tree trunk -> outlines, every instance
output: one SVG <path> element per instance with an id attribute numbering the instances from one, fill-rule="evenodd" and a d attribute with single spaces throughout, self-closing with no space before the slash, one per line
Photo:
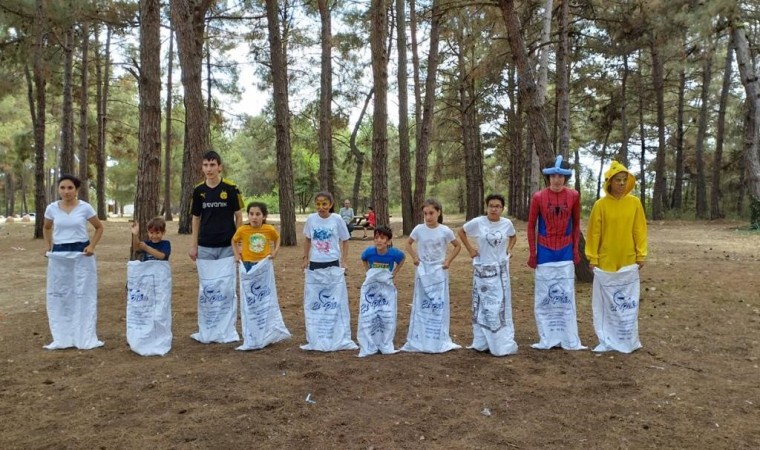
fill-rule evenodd
<path id="1" fill-rule="evenodd" d="M 201 160 L 204 153 L 209 149 L 208 120 L 202 94 L 202 71 L 205 16 L 214 0 L 170 0 L 172 25 L 175 30 L 184 96 L 185 116 L 185 134 L 183 156 L 181 193 L 179 219 L 179 234 L 188 234 L 192 233 L 191 226 L 190 205 L 192 198 L 192 192 L 201 174 Z"/>
<path id="2" fill-rule="evenodd" d="M 420 78 L 420 62 L 418 46 L 416 4 L 415 0 L 409 0 L 410 10 L 410 31 L 412 58 L 414 95 L 415 101 L 415 147 L 417 149 L 421 140 L 422 128 L 422 90 Z M 419 223 L 416 219 L 417 215 L 415 211 L 420 205 L 413 204 L 413 222 L 412 227 Z"/>
<path id="3" fill-rule="evenodd" d="M 641 152 L 640 155 L 640 200 L 645 211 L 646 209 L 646 174 L 645 170 L 646 166 L 646 141 L 644 115 L 644 96 L 639 94 L 639 121 L 640 143 Z M 643 51 L 639 50 L 639 74 L 638 78 L 639 82 L 639 91 L 644 93 L 644 78 L 641 70 L 643 57 Z"/>
<path id="4" fill-rule="evenodd" d="M 653 192 L 652 217 L 655 221 L 664 219 L 664 214 L 665 200 L 667 195 L 666 188 L 666 180 L 665 176 L 666 164 L 665 158 L 666 154 L 665 125 L 664 100 L 664 72 L 659 45 L 653 39 L 650 45 L 652 60 L 652 69 L 653 85 L 656 97 L 658 138 L 658 146 L 655 167 L 655 180 Z"/>
<path id="5" fill-rule="evenodd" d="M 430 38 L 430 46 L 428 55 L 427 76 L 425 84 L 425 95 L 422 114 L 422 127 L 417 145 L 415 164 L 414 223 L 422 223 L 423 219 L 421 206 L 425 199 L 427 187 L 428 161 L 428 155 L 432 136 L 437 70 L 439 59 L 439 48 L 440 30 L 443 14 L 440 9 L 440 0 L 433 0 L 431 12 Z"/>
<path id="6" fill-rule="evenodd" d="M 465 54 L 473 54 L 472 44 L 467 42 L 465 35 L 472 33 L 466 24 L 460 24 L 454 32 L 457 40 L 458 76 L 458 90 L 459 112 L 465 168 L 465 185 L 462 194 L 466 211 L 466 219 L 470 220 L 483 214 L 484 189 L 483 170 L 483 159 L 482 152 L 478 143 L 478 136 L 479 132 L 476 111 L 476 98 L 473 75 L 473 70 L 468 69 Z"/>
<path id="7" fill-rule="evenodd" d="M 293 176 L 291 157 L 289 100 L 288 91 L 288 73 L 286 52 L 281 37 L 278 2 L 274 0 L 266 0 L 266 9 L 271 60 L 271 65 L 275 112 L 275 122 L 279 192 L 279 200 L 281 224 L 281 242 L 283 246 L 293 246 L 297 245 L 295 225 L 296 220 L 295 211 Z"/>
<path id="8" fill-rule="evenodd" d="M 46 71 L 44 66 L 45 30 L 46 16 L 44 6 L 44 0 L 36 0 L 36 10 L 34 22 L 33 75 L 34 81 L 36 110 L 32 113 L 34 125 L 35 171 L 35 219 L 34 238 L 38 239 L 43 237 L 43 229 L 44 213 L 46 206 L 46 197 L 45 188 L 46 184 L 45 151 L 46 83 Z"/>
<path id="9" fill-rule="evenodd" d="M 724 218 L 721 205 L 722 200 L 721 183 L 721 171 L 723 148 L 725 136 L 725 120 L 726 116 L 727 102 L 731 87 L 731 83 L 733 62 L 733 36 L 729 42 L 726 54 L 724 69 L 724 78 L 719 102 L 719 106 L 716 135 L 716 146 L 713 163 L 711 195 L 711 208 L 710 219 Z"/>
<path id="10" fill-rule="evenodd" d="M 759 151 L 760 143 L 760 93 L 758 76 L 754 69 L 753 58 L 744 25 L 738 24 L 736 20 L 732 20 L 731 24 L 732 34 L 734 41 L 734 48 L 739 69 L 740 79 L 745 88 L 748 113 L 747 131 L 744 148 L 745 162 L 747 177 L 748 189 L 750 196 L 750 227 L 754 229 L 760 229 L 760 155 Z"/>
<path id="11" fill-rule="evenodd" d="M 677 118 L 677 128 L 675 158 L 675 177 L 674 186 L 672 194 L 671 205 L 672 209 L 680 211 L 683 203 L 684 157 L 683 153 L 685 132 L 684 118 L 686 80 L 686 73 L 685 68 L 680 69 L 679 82 L 678 103 Z"/>
<path id="12" fill-rule="evenodd" d="M 627 168 L 629 163 L 628 152 L 628 144 L 629 134 L 627 118 L 627 82 L 630 71 L 628 64 L 628 53 L 623 54 L 623 70 L 621 82 L 621 105 L 620 109 L 621 127 L 621 145 L 617 155 L 617 160 Z M 579 180 L 576 177 L 576 184 Z M 576 163 L 578 160 L 576 157 Z"/>
<path id="13" fill-rule="evenodd" d="M 528 60 L 526 46 L 521 34 L 522 28 L 514 7 L 514 0 L 498 0 L 505 21 L 511 53 L 518 70 L 518 90 L 526 108 L 529 121 L 529 131 L 535 148 L 542 160 L 547 161 L 553 161 L 554 155 L 549 137 L 544 106 L 540 99 L 532 67 Z"/>
<path id="14" fill-rule="evenodd" d="M 167 61 L 166 108 L 165 135 L 164 164 L 164 194 L 163 199 L 164 219 L 171 222 L 173 218 L 171 207 L 171 185 L 172 163 L 172 111 L 173 107 L 172 103 L 173 93 L 172 95 L 173 83 L 172 77 L 173 67 L 173 60 L 174 54 L 173 49 L 174 33 L 174 29 L 170 26 L 169 47 Z"/>
<path id="15" fill-rule="evenodd" d="M 364 153 L 360 152 L 356 143 L 357 136 L 368 107 L 369 103 L 373 97 L 374 93 L 374 88 L 371 88 L 367 95 L 362 109 L 352 131 L 350 139 L 350 150 L 354 158 L 356 166 L 352 194 L 352 204 L 359 208 L 359 196 L 363 169 L 364 157 Z"/>
<path id="16" fill-rule="evenodd" d="M 161 143 L 161 100 L 160 96 L 161 78 L 160 52 L 161 48 L 160 29 L 160 0 L 140 0 L 140 48 L 139 93 L 140 100 L 137 185 L 135 203 L 134 217 L 140 228 L 140 239 L 147 239 L 147 222 L 157 215 L 159 207 Z M 134 250 L 131 256 L 135 258 Z"/>
<path id="17" fill-rule="evenodd" d="M 565 160 L 568 160 L 570 139 L 570 117 L 569 94 L 569 66 L 568 55 L 569 51 L 568 36 L 568 32 L 569 0 L 561 0 L 559 27 L 559 40 L 556 65 L 557 86 L 556 93 L 558 105 L 558 112 L 559 138 L 558 147 L 556 153 L 562 155 Z"/>
<path id="18" fill-rule="evenodd" d="M 98 60 L 96 72 L 98 88 L 98 99 L 97 103 L 98 111 L 98 145 L 96 161 L 97 179 L 98 180 L 96 188 L 97 200 L 97 211 L 99 219 L 105 221 L 108 217 L 108 213 L 106 201 L 106 144 L 107 110 L 108 99 L 110 80 L 110 48 L 112 33 L 111 27 L 107 25 L 105 52 L 102 65 L 103 70 L 101 79 L 101 65 Z M 100 54 L 99 50 L 97 54 L 99 59 Z"/>
<path id="19" fill-rule="evenodd" d="M 79 146 L 79 177 L 82 183 L 79 192 L 79 198 L 89 203 L 89 162 L 88 121 L 88 104 L 89 100 L 88 91 L 89 31 L 89 24 L 86 20 L 81 25 L 82 38 L 81 83 L 80 109 Z"/>
<path id="20" fill-rule="evenodd" d="M 409 235 L 415 225 L 413 220 L 414 212 L 412 192 L 411 161 L 409 127 L 408 119 L 409 115 L 408 107 L 407 42 L 406 27 L 405 0 L 395 0 L 396 9 L 397 31 L 398 67 L 397 74 L 399 110 L 399 164 L 401 205 L 402 213 L 402 235 Z"/>
<path id="21" fill-rule="evenodd" d="M 388 118 L 387 109 L 388 87 L 388 62 L 389 56 L 385 41 L 389 37 L 388 22 L 388 0 L 372 0 L 370 8 L 370 39 L 372 62 L 373 84 L 375 88 L 375 95 L 373 115 L 372 164 L 372 175 L 371 179 L 372 191 L 372 205 L 376 215 L 377 224 L 389 224 L 388 193 L 388 161 L 388 145 L 387 126 Z"/>
<path id="22" fill-rule="evenodd" d="M 62 111 L 61 122 L 61 135 L 60 164 L 61 172 L 65 174 L 74 174 L 74 149 L 73 126 L 73 98 L 72 94 L 73 82 L 73 59 L 74 35 L 74 27 L 72 23 L 66 30 L 63 48 L 64 61 L 63 74 Z"/>
<path id="23" fill-rule="evenodd" d="M 696 182 L 696 217 L 699 219 L 704 219 L 708 217 L 708 211 L 704 161 L 704 146 L 707 133 L 708 119 L 709 91 L 712 78 L 712 61 L 714 48 L 712 42 L 704 54 L 702 81 L 701 98 L 701 102 L 699 114 L 697 138 L 695 148 L 696 167 L 697 171 Z"/>
<path id="24" fill-rule="evenodd" d="M 318 142 L 320 163 L 319 172 L 320 189 L 328 191 L 336 195 L 335 186 L 334 163 L 331 122 L 332 118 L 331 110 L 332 98 L 332 52 L 331 7 L 329 0 L 317 0 L 320 17 L 321 29 L 321 62 L 319 112 L 319 119 Z"/>

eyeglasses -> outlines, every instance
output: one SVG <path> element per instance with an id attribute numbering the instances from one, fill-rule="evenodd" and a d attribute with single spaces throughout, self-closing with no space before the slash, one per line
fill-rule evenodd
<path id="1" fill-rule="evenodd" d="M 488 208 L 491 209 L 503 209 L 503 206 L 499 204 L 495 204 L 497 205 L 488 205 Z"/>

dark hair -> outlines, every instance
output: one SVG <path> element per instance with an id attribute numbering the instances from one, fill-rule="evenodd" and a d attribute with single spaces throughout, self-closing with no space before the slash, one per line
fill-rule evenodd
<path id="1" fill-rule="evenodd" d="M 59 179 L 57 184 L 60 185 L 60 183 L 67 180 L 71 181 L 74 185 L 76 189 L 79 189 L 81 185 L 81 180 L 73 175 L 69 174 L 62 174 Z"/>
<path id="2" fill-rule="evenodd" d="M 220 166 L 222 163 L 222 158 L 216 151 L 210 150 L 203 155 L 203 160 L 208 161 L 216 161 Z"/>
<path id="3" fill-rule="evenodd" d="M 487 208 L 489 202 L 492 200 L 499 200 L 503 208 L 505 205 L 505 198 L 503 195 L 495 193 L 490 193 L 485 199 L 485 204 Z"/>
<path id="4" fill-rule="evenodd" d="M 380 225 L 375 228 L 374 232 L 374 236 L 380 234 L 387 237 L 389 240 L 392 239 L 393 235 L 392 229 L 389 227 L 384 225 Z"/>
<path id="5" fill-rule="evenodd" d="M 331 193 L 327 191 L 320 191 L 315 194 L 314 198 L 315 202 L 317 198 L 322 197 L 327 199 L 330 201 L 331 205 L 329 212 L 332 213 L 336 212 L 335 211 L 334 204 L 334 199 Z"/>
<path id="6" fill-rule="evenodd" d="M 438 219 L 438 223 L 441 224 L 443 223 L 443 217 L 442 204 L 437 199 L 433 198 L 427 198 L 423 203 L 421 208 L 423 209 L 427 206 L 432 206 L 440 213 Z"/>
<path id="7" fill-rule="evenodd" d="M 572 167 L 569 162 L 563 160 L 560 164 L 560 168 L 570 170 Z M 554 168 L 557 162 L 553 161 L 549 161 L 545 163 L 543 168 Z M 546 185 L 549 185 L 550 179 L 550 175 L 543 175 Z M 565 178 L 565 184 L 572 177 L 569 175 L 563 175 Z"/>
<path id="8" fill-rule="evenodd" d="M 165 220 L 161 217 L 153 217 L 147 224 L 147 228 L 150 232 L 150 230 L 155 230 L 159 231 L 163 233 L 166 231 L 166 224 Z"/>
<path id="9" fill-rule="evenodd" d="M 256 207 L 260 209 L 262 213 L 263 217 L 263 219 L 262 223 L 266 223 L 266 218 L 268 215 L 268 211 L 267 206 L 264 202 L 253 201 L 248 204 L 246 210 L 247 213 L 250 213 L 250 209 L 254 207 Z"/>

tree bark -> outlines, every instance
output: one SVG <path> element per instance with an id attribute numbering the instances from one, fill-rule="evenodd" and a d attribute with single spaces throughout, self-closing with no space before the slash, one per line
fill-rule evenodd
<path id="1" fill-rule="evenodd" d="M 321 29 L 321 62 L 318 142 L 320 163 L 319 170 L 320 189 L 328 191 L 336 195 L 335 186 L 334 163 L 331 122 L 332 118 L 331 110 L 332 98 L 332 41 L 331 18 L 331 2 L 327 0 L 317 0 L 320 17 Z"/>
<path id="2" fill-rule="evenodd" d="M 432 136 L 437 70 L 439 59 L 439 48 L 440 30 L 442 19 L 442 13 L 440 9 L 440 0 L 433 0 L 431 12 L 430 38 L 430 44 L 428 56 L 427 76 L 425 86 L 425 95 L 422 114 L 422 125 L 416 151 L 415 166 L 414 223 L 422 223 L 423 219 L 421 206 L 425 199 L 427 186 L 428 162 L 428 155 Z"/>
<path id="3" fill-rule="evenodd" d="M 559 136 L 558 147 L 556 153 L 562 155 L 565 160 L 568 160 L 570 139 L 570 117 L 569 94 L 569 72 L 568 55 L 569 51 L 568 36 L 568 32 L 569 0 L 561 0 L 559 23 L 559 41 L 557 54 L 556 69 L 557 85 L 556 94 L 558 105 L 558 114 Z"/>
<path id="4" fill-rule="evenodd" d="M 279 189 L 279 200 L 281 224 L 281 242 L 283 246 L 293 246 L 297 245 L 295 225 L 296 220 L 295 211 L 293 176 L 291 157 L 289 98 L 288 93 L 288 80 L 286 50 L 283 45 L 280 28 L 278 2 L 274 0 L 266 0 L 266 9 L 271 60 L 271 65 L 275 111 L 275 124 L 277 155 L 277 165 Z"/>
<path id="5" fill-rule="evenodd" d="M 721 172 L 723 149 L 725 136 L 725 127 L 727 102 L 731 87 L 731 83 L 733 62 L 733 36 L 729 42 L 726 54 L 724 69 L 724 76 L 721 93 L 719 101 L 719 106 L 716 135 L 716 147 L 713 162 L 711 196 L 711 208 L 710 219 L 724 218 L 724 215 L 722 211 Z"/>
<path id="6" fill-rule="evenodd" d="M 732 20 L 731 25 L 732 34 L 734 41 L 734 47 L 741 81 L 745 89 L 748 114 L 747 130 L 744 151 L 748 188 L 750 196 L 750 227 L 754 229 L 760 229 L 760 155 L 759 151 L 760 145 L 760 92 L 758 76 L 754 68 L 753 59 L 748 39 L 743 25 L 739 24 L 736 20 Z"/>
<path id="7" fill-rule="evenodd" d="M 518 70 L 518 90 L 526 108 L 529 121 L 529 131 L 536 150 L 543 161 L 551 161 L 555 158 L 549 136 L 544 107 L 539 95 L 532 67 L 528 60 L 526 46 L 521 34 L 522 28 L 514 7 L 514 0 L 498 0 L 505 21 L 511 53 Z"/>
<path id="8" fill-rule="evenodd" d="M 367 95 L 362 109 L 353 129 L 350 137 L 349 146 L 351 152 L 354 157 L 356 167 L 355 170 L 353 187 L 352 192 L 352 204 L 358 208 L 359 204 L 359 195 L 361 184 L 364 160 L 364 153 L 360 152 L 356 142 L 358 134 L 369 104 L 374 95 L 374 88 L 371 88 Z"/>
<path id="9" fill-rule="evenodd" d="M 652 60 L 652 69 L 653 85 L 656 97 L 658 140 L 658 146 L 655 167 L 655 180 L 652 201 L 652 219 L 661 221 L 664 217 L 665 200 L 667 195 L 666 188 L 666 180 L 665 176 L 666 164 L 665 158 L 666 152 L 665 125 L 664 100 L 664 71 L 660 51 L 659 44 L 653 39 L 650 44 Z"/>
<path id="10" fill-rule="evenodd" d="M 388 195 L 388 177 L 387 173 L 388 145 L 387 127 L 388 119 L 387 109 L 388 87 L 388 49 L 385 44 L 389 34 L 388 27 L 388 0 L 372 0 L 370 8 L 370 39 L 372 62 L 373 84 L 375 88 L 375 96 L 373 114 L 372 165 L 372 176 L 371 180 L 372 192 L 372 205 L 376 215 L 377 224 L 389 224 Z"/>
<path id="11" fill-rule="evenodd" d="M 395 0 L 396 6 L 397 34 L 398 65 L 397 80 L 398 85 L 399 137 L 399 160 L 400 187 L 402 215 L 402 235 L 409 235 L 415 225 L 413 220 L 414 212 L 412 193 L 411 158 L 409 130 L 408 87 L 408 81 L 407 40 L 406 29 L 405 0 Z"/>
<path id="12" fill-rule="evenodd" d="M 74 27 L 72 23 L 66 30 L 63 50 L 64 60 L 61 129 L 60 168 L 62 173 L 67 174 L 74 174 L 74 153 L 73 122 L 73 59 L 74 35 Z"/>
<path id="13" fill-rule="evenodd" d="M 164 217 L 166 221 L 173 221 L 171 201 L 172 148 L 172 112 L 173 106 L 172 102 L 173 96 L 173 81 L 172 77 L 174 52 L 173 50 L 174 34 L 174 29 L 170 26 L 169 45 L 167 63 L 166 106 L 165 135 L 164 164 L 164 197 L 163 201 Z"/>
<path id="14" fill-rule="evenodd" d="M 623 54 L 623 71 L 621 81 L 621 105 L 620 109 L 621 127 L 621 145 L 617 155 L 617 160 L 627 168 L 629 163 L 628 152 L 629 154 L 628 147 L 629 134 L 627 116 L 627 82 L 630 71 L 628 63 L 628 53 Z M 576 183 L 580 182 L 576 176 Z"/>
<path id="15" fill-rule="evenodd" d="M 707 133 L 710 89 L 712 77 L 713 44 L 711 43 L 703 56 L 704 57 L 703 66 L 701 94 L 701 103 L 699 113 L 697 139 L 695 145 L 695 154 L 697 174 L 696 179 L 696 217 L 699 219 L 704 219 L 708 217 L 707 193 L 706 188 L 704 156 L 704 146 Z"/>
<path id="16" fill-rule="evenodd" d="M 44 7 L 44 0 L 36 0 L 36 9 L 34 21 L 33 74 L 35 93 L 36 110 L 32 113 L 34 121 L 35 174 L 35 219 L 34 238 L 39 239 L 43 237 L 43 230 L 44 212 L 47 205 L 45 188 L 46 184 L 45 149 L 46 85 L 46 73 L 44 65 L 45 33 L 46 14 Z"/>
<path id="17" fill-rule="evenodd" d="M 190 210 L 193 189 L 201 175 L 202 155 L 209 149 L 208 120 L 203 99 L 202 73 L 203 47 L 205 32 L 205 16 L 214 0 L 170 0 L 172 25 L 176 32 L 177 47 L 182 76 L 181 81 L 184 89 L 185 129 L 179 223 L 179 234 L 188 234 L 192 233 Z"/>
<path id="18" fill-rule="evenodd" d="M 679 76 L 678 107 L 676 125 L 677 129 L 675 155 L 675 178 L 671 201 L 671 208 L 675 210 L 681 210 L 683 201 L 684 159 L 683 153 L 685 133 L 684 118 L 686 79 L 686 73 L 685 68 L 681 68 Z"/>
<path id="19" fill-rule="evenodd" d="M 409 0 L 410 10 L 410 31 L 412 58 L 414 98 L 415 114 L 415 148 L 417 148 L 421 140 L 422 126 L 422 90 L 420 78 L 420 62 L 418 46 L 416 4 L 415 0 Z M 413 226 L 417 224 L 416 218 L 417 216 L 414 210 L 418 208 L 413 204 Z"/>
<path id="20" fill-rule="evenodd" d="M 159 207 L 161 143 L 161 104 L 160 93 L 161 76 L 160 53 L 161 48 L 160 29 L 160 0 L 140 0 L 140 48 L 139 93 L 140 100 L 137 185 L 134 217 L 140 228 L 140 239 L 147 239 L 147 222 L 157 215 Z M 135 257 L 134 250 L 130 256 Z"/>
<path id="21" fill-rule="evenodd" d="M 89 103 L 88 88 L 89 34 L 89 23 L 85 19 L 81 26 L 82 38 L 81 53 L 82 51 L 81 70 L 80 120 L 79 129 L 79 177 L 82 183 L 79 192 L 79 198 L 89 203 L 89 151 L 88 122 L 88 101 Z"/>
<path id="22" fill-rule="evenodd" d="M 111 27 L 107 25 L 105 52 L 102 65 L 98 60 L 96 71 L 98 89 L 97 93 L 98 99 L 97 103 L 98 113 L 98 144 L 96 160 L 97 182 L 96 190 L 97 198 L 97 211 L 99 219 L 103 221 L 107 220 L 108 216 L 106 201 L 106 179 L 106 143 L 107 111 L 110 77 L 110 48 L 112 33 Z M 99 59 L 100 49 L 97 53 Z"/>

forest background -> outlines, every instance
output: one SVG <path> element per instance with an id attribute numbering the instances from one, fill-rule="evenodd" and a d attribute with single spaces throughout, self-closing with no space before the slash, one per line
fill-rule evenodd
<path id="1" fill-rule="evenodd" d="M 35 237 L 40 237 L 44 206 L 57 197 L 55 180 L 62 173 L 73 173 L 85 180 L 79 197 L 92 203 L 103 221 L 132 203 L 140 224 L 158 214 L 179 221 L 179 233 L 189 233 L 189 194 L 201 177 L 200 156 L 211 147 L 224 156 L 225 176 L 237 181 L 246 198 L 264 200 L 281 218 L 283 245 L 296 245 L 295 214 L 308 211 L 313 193 L 326 188 L 339 199 L 351 198 L 358 213 L 372 204 L 382 224 L 394 213 L 401 216 L 405 235 L 421 220 L 418 205 L 429 195 L 441 199 L 445 211 L 464 213 L 467 219 L 481 214 L 483 194 L 494 191 L 508 195 L 508 215 L 525 220 L 531 193 L 542 187 L 540 167 L 559 153 L 576 164 L 574 181 L 586 212 L 599 196 L 603 170 L 613 158 L 630 167 L 639 179 L 637 190 L 650 219 L 732 217 L 760 225 L 760 127 L 755 56 L 760 18 L 758 2 L 677 0 L 476 2 L 459 0 L 346 2 L 333 0 L 273 1 L 154 0 L 106 1 L 0 0 L 0 179 L 5 215 L 36 212 Z M 259 89 L 270 99 L 256 116 L 232 114 L 229 106 L 240 99 L 241 89 Z M 254 70 L 257 86 L 240 86 L 240 70 Z M 250 49 L 241 61 L 239 48 Z"/>

